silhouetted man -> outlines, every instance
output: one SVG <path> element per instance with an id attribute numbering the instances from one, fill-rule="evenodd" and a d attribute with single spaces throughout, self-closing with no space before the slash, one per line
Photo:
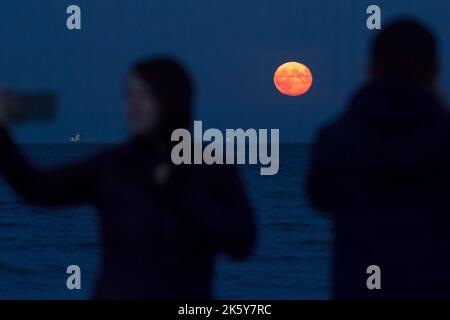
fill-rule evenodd
<path id="1" fill-rule="evenodd" d="M 337 121 L 322 129 L 313 148 L 308 188 L 309 197 L 314 207 L 331 214 L 335 227 L 335 238 L 333 280 L 334 297 L 338 299 L 359 298 L 450 298 L 450 138 L 449 115 L 435 91 L 438 66 L 436 43 L 431 32 L 416 22 L 403 20 L 393 23 L 378 34 L 372 48 L 370 70 L 370 81 L 355 95 L 345 112 Z M 381 270 L 381 290 L 369 290 L 366 281 L 370 275 L 365 272 L 370 265 L 378 265 Z"/>

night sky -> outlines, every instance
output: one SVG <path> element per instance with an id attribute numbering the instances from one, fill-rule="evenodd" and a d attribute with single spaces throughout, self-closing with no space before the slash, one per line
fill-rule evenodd
<path id="1" fill-rule="evenodd" d="M 186 64 L 194 78 L 197 91 L 195 119 L 204 120 L 204 127 L 229 128 L 279 128 L 281 142 L 310 142 L 319 127 L 340 113 L 348 97 L 364 80 L 368 46 L 375 32 L 366 28 L 366 7 L 371 4 L 378 4 L 382 8 L 383 24 L 397 16 L 413 16 L 428 24 L 435 31 L 440 44 L 443 69 L 440 83 L 446 97 L 450 99 L 450 0 L 391 0 L 387 1 L 325 0 L 306 1 L 298 0 L 221 0 L 162 0 L 158 1 L 138 0 L 79 0 L 73 1 L 47 0 L 2 2 L 0 12 L 0 38 L 2 42 L 0 53 L 0 84 L 22 90 L 51 90 L 58 93 L 60 100 L 58 117 L 53 123 L 28 125 L 16 129 L 15 133 L 20 142 L 66 142 L 69 136 L 79 132 L 89 139 L 100 141 L 116 141 L 126 137 L 123 107 L 123 80 L 130 65 L 137 59 L 151 55 L 168 54 L 179 58 Z M 281 95 L 273 86 L 273 73 L 280 63 L 295 60 L 306 64 L 313 73 L 315 81 L 310 93 L 294 98 Z M 82 11 L 82 31 L 69 31 L 66 27 L 66 7 L 71 4 L 78 4 Z"/>

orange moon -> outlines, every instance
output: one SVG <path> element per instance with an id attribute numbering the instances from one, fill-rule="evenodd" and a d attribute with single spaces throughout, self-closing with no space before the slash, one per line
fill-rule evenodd
<path id="1" fill-rule="evenodd" d="M 297 96 L 302 95 L 308 92 L 312 85 L 313 81 L 313 77 L 311 72 L 309 68 L 303 64 L 296 62 L 287 62 L 278 67 L 274 75 L 274 83 L 276 87 L 282 94 L 290 96 Z"/>

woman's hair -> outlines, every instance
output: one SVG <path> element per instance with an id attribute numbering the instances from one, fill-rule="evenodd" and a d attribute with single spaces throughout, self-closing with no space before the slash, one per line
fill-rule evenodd
<path id="1" fill-rule="evenodd" d="M 192 83 L 189 74 L 181 64 L 173 59 L 164 57 L 152 58 L 141 61 L 133 66 L 132 71 L 134 73 L 146 83 L 159 104 L 161 117 L 158 128 L 159 134 L 165 137 L 170 136 L 175 129 L 181 128 L 190 129 L 192 118 L 192 104 L 194 96 Z"/>

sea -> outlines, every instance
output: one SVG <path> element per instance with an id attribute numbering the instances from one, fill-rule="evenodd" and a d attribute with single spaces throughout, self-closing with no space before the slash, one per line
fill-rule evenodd
<path id="1" fill-rule="evenodd" d="M 244 262 L 233 261 L 225 256 L 218 257 L 214 284 L 215 297 L 219 299 L 330 299 L 331 222 L 311 208 L 305 195 L 304 183 L 307 173 L 310 144 L 281 144 L 280 149 L 280 168 L 278 174 L 273 176 L 260 176 L 259 165 L 239 167 L 241 176 L 256 213 L 259 232 L 259 241 L 253 255 Z M 101 257 L 97 227 L 97 215 L 93 207 L 68 207 L 54 208 L 32 207 L 22 201 L 0 177 L 0 299 L 90 299 Z M 22 144 L 21 149 L 37 167 L 43 168 L 69 164 L 112 146 L 107 144 Z M 71 265 L 78 265 L 81 269 L 81 290 L 69 290 L 66 285 L 67 269 Z"/>

